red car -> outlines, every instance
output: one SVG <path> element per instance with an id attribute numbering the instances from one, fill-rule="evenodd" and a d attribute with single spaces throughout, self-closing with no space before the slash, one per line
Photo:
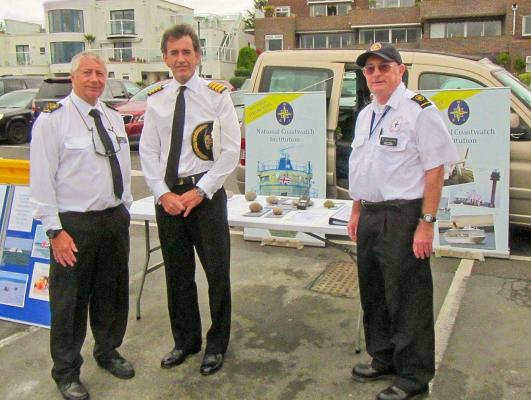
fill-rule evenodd
<path id="1" fill-rule="evenodd" d="M 138 145 L 143 127 L 144 119 L 144 115 L 147 105 L 147 101 L 148 93 L 153 89 L 159 86 L 164 86 L 171 82 L 172 79 L 168 79 L 150 85 L 140 91 L 130 98 L 130 100 L 124 103 L 114 106 L 119 111 L 123 118 L 130 145 Z M 231 84 L 225 80 L 213 79 L 205 79 L 208 81 L 215 81 L 224 85 L 230 90 L 234 90 Z"/>

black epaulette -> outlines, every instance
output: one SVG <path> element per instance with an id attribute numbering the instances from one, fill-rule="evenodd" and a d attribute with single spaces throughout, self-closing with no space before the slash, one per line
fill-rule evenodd
<path id="1" fill-rule="evenodd" d="M 113 106 L 109 104 L 105 103 L 104 103 L 107 107 L 115 111 L 119 112 L 120 111 Z"/>
<path id="2" fill-rule="evenodd" d="M 45 108 L 42 109 L 42 112 L 45 113 L 51 113 L 57 110 L 62 107 L 62 104 L 60 103 L 48 103 Z"/>
<path id="3" fill-rule="evenodd" d="M 209 88 L 214 91 L 219 93 L 223 93 L 223 92 L 228 89 L 223 84 L 213 81 L 212 81 L 208 84 L 208 88 Z"/>
<path id="4" fill-rule="evenodd" d="M 158 86 L 150 90 L 147 94 L 149 96 L 150 96 L 161 91 L 162 91 L 163 87 L 161 84 L 160 86 Z"/>
<path id="5" fill-rule="evenodd" d="M 420 94 L 417 94 L 410 99 L 412 100 L 418 104 L 423 109 L 427 107 L 432 105 L 431 101 L 429 100 L 424 96 Z"/>

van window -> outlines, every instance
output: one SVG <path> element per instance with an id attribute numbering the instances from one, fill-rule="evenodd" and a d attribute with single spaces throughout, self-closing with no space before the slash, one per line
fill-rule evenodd
<path id="1" fill-rule="evenodd" d="M 419 90 L 430 90 L 447 89 L 451 89 L 480 88 L 485 86 L 471 79 L 459 76 L 436 73 L 424 73 L 420 76 L 419 83 Z"/>
<path id="2" fill-rule="evenodd" d="M 112 94 L 111 98 L 128 98 L 125 93 L 124 89 L 119 81 L 116 81 L 110 80 L 107 82 L 110 87 Z"/>
<path id="3" fill-rule="evenodd" d="M 531 109 L 531 90 L 526 86 L 519 80 L 505 70 L 499 70 L 492 73 L 503 85 L 509 87 L 512 93 L 517 97 L 526 105 L 528 109 Z"/>
<path id="4" fill-rule="evenodd" d="M 327 69 L 288 67 L 272 67 L 264 67 L 264 74 L 260 84 L 260 92 L 288 92 L 311 91 L 326 91 L 327 103 L 331 92 L 333 72 Z"/>

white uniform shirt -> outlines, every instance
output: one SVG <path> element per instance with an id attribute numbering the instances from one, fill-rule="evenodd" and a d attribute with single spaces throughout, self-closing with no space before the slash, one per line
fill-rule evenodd
<path id="1" fill-rule="evenodd" d="M 239 160 L 240 150 L 240 135 L 239 124 L 233 104 L 227 91 L 220 93 L 208 88 L 208 83 L 196 74 L 184 85 L 188 88 L 184 92 L 186 108 L 182 147 L 179 164 L 178 173 L 179 177 L 184 177 L 208 171 L 199 181 L 196 185 L 203 190 L 208 198 L 212 198 L 213 194 L 222 186 L 226 178 L 235 168 Z M 173 118 L 176 100 L 181 84 L 174 80 L 158 92 L 148 97 L 147 108 L 144 117 L 144 126 L 141 137 L 139 150 L 143 173 L 147 183 L 157 201 L 165 193 L 170 191 L 164 180 L 171 141 Z M 217 118 L 219 122 L 221 131 L 221 147 L 219 157 L 214 161 L 200 159 L 193 151 L 191 141 L 193 130 L 202 123 L 216 120 Z"/>
<path id="2" fill-rule="evenodd" d="M 121 115 L 100 102 L 94 107 L 84 101 L 73 92 L 60 102 L 62 107 L 49 113 L 42 112 L 34 123 L 30 148 L 30 199 L 34 212 L 34 218 L 41 219 L 45 230 L 62 228 L 57 212 L 75 211 L 79 212 L 103 210 L 124 203 L 128 209 L 132 202 L 130 179 L 130 150 Z M 116 149 L 120 146 L 117 156 L 122 174 L 124 191 L 121 200 L 115 197 L 109 158 L 96 153 L 95 148 L 100 152 L 104 149 L 99 137 L 93 118 L 87 114 L 94 108 L 100 111 L 102 121 Z"/>
<path id="3" fill-rule="evenodd" d="M 349 192 L 352 199 L 375 202 L 399 199 L 416 199 L 424 197 L 425 171 L 443 165 L 447 166 L 458 161 L 458 152 L 435 104 L 423 108 L 412 99 L 415 93 L 408 90 L 402 82 L 393 93 L 386 105 L 389 110 L 380 122 L 386 107 L 379 106 L 375 100 L 361 111 L 357 120 L 351 154 L 349 160 Z M 370 137 L 371 115 L 375 113 L 373 127 L 380 121 Z"/>

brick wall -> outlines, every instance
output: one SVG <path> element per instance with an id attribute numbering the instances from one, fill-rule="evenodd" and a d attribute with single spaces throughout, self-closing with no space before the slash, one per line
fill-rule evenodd
<path id="1" fill-rule="evenodd" d="M 353 9 L 350 14 L 351 18 L 351 25 L 384 24 L 412 23 L 419 22 L 420 8 L 418 7 L 402 7 L 400 8 L 370 9 Z"/>

